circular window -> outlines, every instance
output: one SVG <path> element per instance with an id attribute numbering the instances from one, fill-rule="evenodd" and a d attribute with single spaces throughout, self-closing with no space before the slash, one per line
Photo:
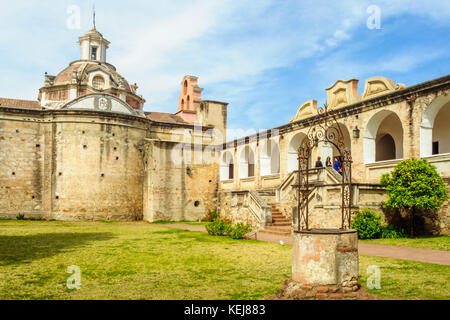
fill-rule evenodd
<path id="1" fill-rule="evenodd" d="M 195 207 L 198 207 L 200 203 L 199 201 L 195 201 L 194 204 Z"/>
<path id="2" fill-rule="evenodd" d="M 103 90 L 105 86 L 105 80 L 100 76 L 95 76 L 93 79 L 92 83 L 94 88 L 97 90 Z"/>

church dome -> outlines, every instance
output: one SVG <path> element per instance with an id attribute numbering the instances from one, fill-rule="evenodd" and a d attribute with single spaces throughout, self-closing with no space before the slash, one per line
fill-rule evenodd
<path id="1" fill-rule="evenodd" d="M 142 96 L 137 94 L 137 84 L 131 85 L 123 76 L 118 73 L 113 65 L 106 62 L 106 52 L 110 42 L 103 38 L 102 34 L 93 28 L 84 35 L 80 37 L 78 43 L 80 46 L 80 59 L 72 62 L 64 69 L 55 76 L 45 74 L 45 78 L 44 87 L 41 88 L 38 99 L 43 107 L 53 109 L 60 108 L 70 101 L 87 94 L 109 94 L 118 97 L 135 109 L 142 110 L 145 101 Z"/>
<path id="2" fill-rule="evenodd" d="M 90 73 L 96 70 L 101 70 L 109 75 L 112 83 L 111 86 L 116 87 L 131 93 L 134 93 L 128 81 L 121 75 L 117 72 L 114 66 L 108 63 L 102 63 L 91 61 L 78 60 L 73 62 L 68 66 L 64 69 L 54 78 L 53 85 L 63 85 L 72 83 L 76 82 L 81 84 L 88 79 Z M 76 78 L 74 77 L 76 72 Z"/>

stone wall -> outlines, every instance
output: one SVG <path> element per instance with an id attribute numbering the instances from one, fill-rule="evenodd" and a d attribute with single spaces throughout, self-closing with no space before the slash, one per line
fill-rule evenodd
<path id="1" fill-rule="evenodd" d="M 218 168 L 214 162 L 175 166 L 170 160 L 170 154 L 173 147 L 178 144 L 177 138 L 184 135 L 185 130 L 192 131 L 193 125 L 171 125 L 153 122 L 145 118 L 114 113 L 73 110 L 39 111 L 1 108 L 0 116 L 0 217 L 15 217 L 19 213 L 24 213 L 26 217 L 40 217 L 64 220 L 140 220 L 144 218 L 149 221 L 164 220 L 197 220 L 209 217 L 216 207 Z M 203 131 L 199 130 L 198 138 L 203 139 Z"/>
<path id="2" fill-rule="evenodd" d="M 144 220 L 150 221 L 165 220 L 183 220 L 196 221 L 208 218 L 216 208 L 218 169 L 216 163 L 198 163 L 181 161 L 181 156 L 177 150 L 178 143 L 153 139 L 147 139 L 145 143 L 145 160 L 146 166 L 144 188 Z"/>
<path id="3" fill-rule="evenodd" d="M 43 176 L 45 145 L 44 133 L 46 124 L 41 122 L 40 117 L 28 120 L 13 115 L 9 115 L 7 120 L 0 120 L 0 213 L 2 216 L 7 215 L 15 216 L 19 213 L 30 215 L 38 215 L 42 214 L 43 210 L 42 202 L 44 194 Z"/>
<path id="4" fill-rule="evenodd" d="M 64 220 L 93 219 L 120 219 L 124 220 L 139 219 L 142 214 L 142 187 L 143 175 L 142 156 L 138 148 L 146 133 L 145 127 L 133 118 L 103 117 L 96 115 L 69 111 L 46 114 L 20 110 L 2 114 L 0 121 L 0 174 L 2 178 L 0 215 L 13 217 L 22 212 L 27 216 L 39 216 Z"/>
<path id="5" fill-rule="evenodd" d="M 55 218 L 64 220 L 81 219 L 130 220 L 140 220 L 142 215 L 143 170 L 142 155 L 139 147 L 142 143 L 146 128 L 139 128 L 138 123 L 131 126 L 127 123 L 119 123 L 111 118 L 103 118 L 97 119 L 93 122 L 82 119 L 67 121 L 67 117 L 63 116 L 54 120 L 51 125 L 53 137 L 52 153 L 54 157 L 54 165 L 52 175 L 52 194 L 53 202 L 52 213 Z"/>

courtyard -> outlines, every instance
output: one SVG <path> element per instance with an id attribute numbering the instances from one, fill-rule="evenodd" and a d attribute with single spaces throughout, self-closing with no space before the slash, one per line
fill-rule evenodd
<path id="1" fill-rule="evenodd" d="M 195 232 L 171 228 L 164 224 L 152 224 L 144 222 L 68 222 L 54 221 L 0 220 L 0 300 L 11 299 L 144 299 L 159 300 L 174 299 L 211 300 L 247 299 L 256 300 L 277 293 L 285 279 L 290 278 L 291 272 L 292 245 L 250 240 L 235 240 L 225 237 L 214 237 L 202 232 Z M 366 285 L 368 266 L 379 265 L 381 272 L 381 288 L 368 291 L 382 299 L 450 299 L 450 266 L 379 257 L 360 255 L 359 262 L 360 285 Z M 78 266 L 81 271 L 81 288 L 69 290 L 66 284 L 71 274 L 66 272 L 69 266 Z M 425 247 L 449 251 L 449 236 L 424 239 Z M 414 246 L 420 239 L 399 240 L 398 245 Z M 389 244 L 397 245 L 393 239 Z"/>

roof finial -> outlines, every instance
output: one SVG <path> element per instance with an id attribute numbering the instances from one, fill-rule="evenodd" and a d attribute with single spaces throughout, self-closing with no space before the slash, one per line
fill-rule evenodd
<path id="1" fill-rule="evenodd" d="M 93 25 L 94 29 L 96 29 L 95 18 L 95 2 L 93 5 Z"/>

